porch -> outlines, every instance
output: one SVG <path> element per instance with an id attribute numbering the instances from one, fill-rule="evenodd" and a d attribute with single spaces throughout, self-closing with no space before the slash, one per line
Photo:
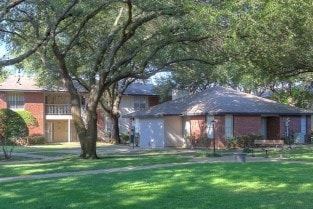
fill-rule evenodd
<path id="1" fill-rule="evenodd" d="M 68 104 L 46 104 L 45 107 L 45 114 L 48 115 L 71 115 L 71 106 Z"/>

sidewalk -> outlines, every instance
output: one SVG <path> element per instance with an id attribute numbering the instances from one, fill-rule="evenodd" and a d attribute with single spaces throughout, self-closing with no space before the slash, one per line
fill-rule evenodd
<path id="1" fill-rule="evenodd" d="M 30 180 L 43 179 L 63 177 L 72 176 L 91 175 L 96 174 L 103 174 L 117 172 L 125 172 L 129 171 L 162 168 L 184 165 L 198 164 L 205 163 L 237 163 L 233 155 L 226 155 L 222 157 L 194 157 L 195 150 L 178 149 L 167 149 L 168 152 L 162 154 L 180 154 L 178 155 L 186 154 L 186 156 L 190 156 L 190 160 L 188 162 L 163 164 L 141 166 L 131 167 L 126 167 L 107 169 L 90 170 L 82 171 L 65 172 L 33 175 L 8 177 L 0 178 L 0 183 L 5 182 L 10 182 L 24 180 Z M 152 150 L 150 149 L 143 149 L 135 147 L 135 148 L 124 146 L 119 147 L 101 147 L 97 149 L 98 154 L 104 152 L 107 153 L 130 153 L 135 151 L 139 151 Z M 33 160 L 26 162 L 40 162 L 51 161 L 55 160 L 62 159 L 61 157 L 45 156 L 35 152 L 29 153 L 12 153 L 13 156 L 18 156 L 32 158 Z M 251 157 L 249 154 L 246 158 L 246 163 L 263 162 L 279 162 L 283 161 L 286 162 L 308 164 L 313 165 L 312 161 L 310 162 L 292 161 L 281 158 L 273 159 L 274 158 L 255 157 Z M 56 152 L 63 153 L 68 153 L 79 154 L 80 150 L 81 149 L 77 148 L 69 150 L 59 150 Z M 6 163 L 0 162 L 0 165 Z"/>

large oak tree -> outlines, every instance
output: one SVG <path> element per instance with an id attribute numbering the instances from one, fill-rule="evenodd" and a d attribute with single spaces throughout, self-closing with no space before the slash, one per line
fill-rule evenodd
<path id="1" fill-rule="evenodd" d="M 213 43 L 215 38 L 209 34 L 214 30 L 208 27 L 215 19 L 201 18 L 210 16 L 209 12 L 215 9 L 203 9 L 202 3 L 187 0 L 155 1 L 116 0 L 100 1 L 92 0 L 88 1 L 70 0 L 72 1 L 58 0 L 51 1 L 45 0 L 29 0 L 21 3 L 2 15 L 1 23 L 1 40 L 6 42 L 9 47 L 11 55 L 20 60 L 1 60 L 1 66 L 19 62 L 27 57 L 27 61 L 21 62 L 21 67 L 28 68 L 36 72 L 42 78 L 47 80 L 52 78 L 61 80 L 70 93 L 71 110 L 73 119 L 81 145 L 81 157 L 86 158 L 97 158 L 96 148 L 97 130 L 97 109 L 105 91 L 122 79 L 144 77 L 152 71 L 158 69 L 166 63 L 177 63 L 181 61 L 175 53 L 175 48 L 197 42 L 203 41 L 207 44 Z M 86 108 L 83 112 L 78 90 L 74 84 L 76 82 L 85 87 L 89 94 L 86 103 Z M 156 68 L 146 68 L 151 62 Z M 189 52 L 195 56 L 197 53 Z M 185 60 L 191 59 L 189 55 Z"/>

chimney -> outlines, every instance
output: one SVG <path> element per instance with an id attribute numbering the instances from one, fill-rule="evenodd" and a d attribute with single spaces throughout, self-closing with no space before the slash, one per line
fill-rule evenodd
<path id="1" fill-rule="evenodd" d="M 189 92 L 186 90 L 176 89 L 172 89 L 172 100 L 176 100 L 176 99 L 184 97 L 189 95 Z"/>

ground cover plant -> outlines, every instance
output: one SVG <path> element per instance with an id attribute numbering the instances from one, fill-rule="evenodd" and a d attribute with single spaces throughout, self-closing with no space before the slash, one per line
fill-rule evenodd
<path id="1" fill-rule="evenodd" d="M 311 202 L 313 194 L 313 185 L 312 180 L 313 166 L 289 163 L 261 163 L 239 163 L 197 164 L 155 169 L 81 176 L 74 176 L 52 179 L 0 183 L 1 207 L 14 209 L 65 208 L 90 208 L 94 209 L 101 208 L 179 208 L 183 209 L 200 208 L 270 208 L 274 209 L 303 208 L 301 209 L 312 208 Z"/>

